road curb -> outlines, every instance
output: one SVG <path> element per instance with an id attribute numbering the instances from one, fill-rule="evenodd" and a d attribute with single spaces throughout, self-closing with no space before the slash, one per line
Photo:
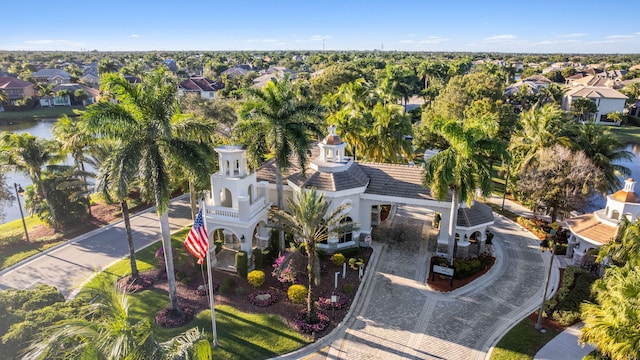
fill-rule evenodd
<path id="1" fill-rule="evenodd" d="M 123 223 L 125 221 L 121 219 L 73 238 L 41 252 L 22 261 L 12 265 L 7 268 L 0 271 L 0 276 L 3 276 L 22 266 L 26 265 L 44 256 L 60 249 L 83 241 L 90 237 L 108 230 Z M 134 214 L 131 218 L 155 211 L 155 206 L 153 206 Z M 189 196 L 189 192 L 169 200 L 170 202 L 175 200 L 178 201 Z"/>

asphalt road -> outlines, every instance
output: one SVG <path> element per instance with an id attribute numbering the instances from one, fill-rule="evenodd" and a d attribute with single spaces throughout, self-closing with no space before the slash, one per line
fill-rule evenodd
<path id="1" fill-rule="evenodd" d="M 0 272 L 0 290 L 9 289 L 29 289 L 39 284 L 46 284 L 54 286 L 66 297 L 74 293 L 76 289 L 95 273 L 105 269 L 114 262 L 129 255 L 124 223 L 120 221 L 76 238 L 13 266 Z M 161 239 L 159 221 L 154 208 L 151 208 L 131 217 L 131 223 L 135 248 L 140 249 Z M 192 223 L 188 193 L 171 201 L 169 216 L 171 231 L 175 231 Z"/>

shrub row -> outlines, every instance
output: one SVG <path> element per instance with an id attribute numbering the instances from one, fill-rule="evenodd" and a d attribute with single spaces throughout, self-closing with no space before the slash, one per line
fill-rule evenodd
<path id="1" fill-rule="evenodd" d="M 596 278 L 594 275 L 581 268 L 569 266 L 565 270 L 561 285 L 554 297 L 546 302 L 545 309 L 545 313 L 557 321 L 564 325 L 571 325 L 580 320 L 580 304 L 591 297 L 591 287 Z"/>
<path id="2" fill-rule="evenodd" d="M 455 271 L 454 276 L 455 279 L 463 279 L 471 276 L 483 270 L 493 262 L 493 258 L 488 255 L 483 254 L 477 257 L 464 259 L 454 259 L 454 267 Z"/>

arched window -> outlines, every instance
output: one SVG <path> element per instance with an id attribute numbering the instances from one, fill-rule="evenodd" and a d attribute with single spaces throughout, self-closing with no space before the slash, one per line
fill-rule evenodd
<path id="1" fill-rule="evenodd" d="M 232 203 L 232 195 L 230 190 L 226 188 L 222 188 L 220 192 L 220 196 L 221 206 L 230 208 L 233 206 Z"/>

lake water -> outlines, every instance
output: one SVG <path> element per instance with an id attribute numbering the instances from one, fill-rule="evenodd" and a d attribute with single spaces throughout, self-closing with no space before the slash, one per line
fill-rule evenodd
<path id="1" fill-rule="evenodd" d="M 11 123 L 4 121 L 0 121 L 0 132 L 5 131 L 20 133 L 29 133 L 35 136 L 48 139 L 52 139 L 52 129 L 53 125 L 56 121 L 56 119 L 44 119 L 46 120 L 28 121 L 22 120 Z M 9 172 L 6 177 L 6 184 L 15 192 L 14 183 L 18 184 L 25 188 L 32 183 L 29 177 L 23 173 Z M 0 224 L 20 219 L 20 214 L 17 201 L 14 201 L 10 206 L 3 211 L 5 215 L 4 220 L 0 219 Z M 23 207 L 25 203 L 21 200 Z"/>

